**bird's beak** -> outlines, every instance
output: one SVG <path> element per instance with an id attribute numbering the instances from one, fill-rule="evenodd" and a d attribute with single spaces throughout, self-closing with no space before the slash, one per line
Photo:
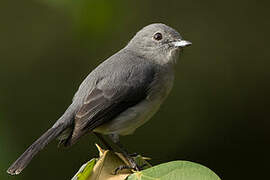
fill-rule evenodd
<path id="1" fill-rule="evenodd" d="M 188 41 L 179 39 L 179 40 L 172 42 L 172 44 L 176 47 L 183 47 L 190 46 L 192 43 Z"/>

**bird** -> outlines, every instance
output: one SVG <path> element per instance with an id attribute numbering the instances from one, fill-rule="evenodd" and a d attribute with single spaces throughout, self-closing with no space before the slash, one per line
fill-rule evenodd
<path id="1" fill-rule="evenodd" d="M 124 48 L 105 60 L 94 69 L 89 74 L 83 81 L 76 92 L 70 105 L 59 119 L 40 137 L 8 168 L 7 173 L 14 175 L 21 173 L 23 169 L 27 166 L 35 155 L 54 139 L 58 138 L 60 144 L 67 147 L 71 146 L 77 142 L 79 138 L 88 133 L 94 133 L 107 147 L 111 148 L 104 138 L 105 135 L 121 150 L 133 169 L 140 170 L 140 168 L 120 143 L 119 136 L 133 134 L 136 129 L 148 121 L 158 110 L 172 89 L 174 78 L 175 65 L 184 47 L 191 45 L 192 43 L 183 39 L 181 35 L 173 28 L 162 23 L 154 23 L 146 26 L 137 32 Z"/>

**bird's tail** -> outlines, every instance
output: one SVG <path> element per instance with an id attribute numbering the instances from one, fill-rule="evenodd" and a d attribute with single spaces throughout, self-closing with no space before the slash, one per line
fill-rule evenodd
<path id="1" fill-rule="evenodd" d="M 61 134 L 61 132 L 65 130 L 67 128 L 67 124 L 62 123 L 58 123 L 48 130 L 27 149 L 12 165 L 8 168 L 7 173 L 14 175 L 19 174 L 30 162 L 35 155 L 41 150 L 50 142 L 54 139 Z"/>

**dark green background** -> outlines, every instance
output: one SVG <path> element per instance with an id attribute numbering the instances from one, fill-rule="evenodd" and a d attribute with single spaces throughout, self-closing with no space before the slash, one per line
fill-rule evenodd
<path id="1" fill-rule="evenodd" d="M 9 176 L 5 172 L 9 165 L 38 137 L 55 122 L 69 104 L 80 83 L 89 72 L 106 58 L 121 49 L 141 27 L 154 22 L 162 22 L 176 28 L 185 39 L 192 41 L 193 45 L 185 50 L 177 65 L 175 85 L 168 99 L 150 122 L 139 128 L 133 136 L 123 137 L 122 141 L 131 152 L 136 152 L 152 157 L 152 165 L 173 160 L 188 160 L 200 163 L 212 169 L 223 179 L 252 179 L 269 178 L 269 161 L 270 125 L 269 117 L 270 111 L 270 88 L 269 81 L 270 75 L 269 36 L 270 28 L 269 1 L 241 0 L 212 1 L 190 0 L 182 1 L 162 0 L 149 1 L 143 0 L 130 1 L 124 0 L 27 0 L 19 1 L 2 0 L 0 4 L 0 148 L 0 179 L 18 179 L 22 180 L 41 179 L 70 179 L 84 162 L 98 155 L 94 144 L 98 140 L 92 135 L 86 136 L 77 144 L 69 149 L 57 148 L 56 141 L 52 143 L 35 158 L 22 174 L 16 177 Z"/>

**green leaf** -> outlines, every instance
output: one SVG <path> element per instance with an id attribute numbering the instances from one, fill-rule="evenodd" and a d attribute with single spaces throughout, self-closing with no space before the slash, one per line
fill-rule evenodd
<path id="1" fill-rule="evenodd" d="M 87 180 L 87 179 L 90 175 L 93 170 L 94 166 L 96 163 L 96 159 L 93 159 L 91 160 L 82 166 L 78 172 L 74 177 L 74 178 L 71 179 L 73 180 Z"/>
<path id="2" fill-rule="evenodd" d="M 127 180 L 220 180 L 220 178 L 212 171 L 206 167 L 202 165 L 195 163 L 187 161 L 174 161 L 162 164 L 161 164 L 133 174 L 127 177 Z"/>

